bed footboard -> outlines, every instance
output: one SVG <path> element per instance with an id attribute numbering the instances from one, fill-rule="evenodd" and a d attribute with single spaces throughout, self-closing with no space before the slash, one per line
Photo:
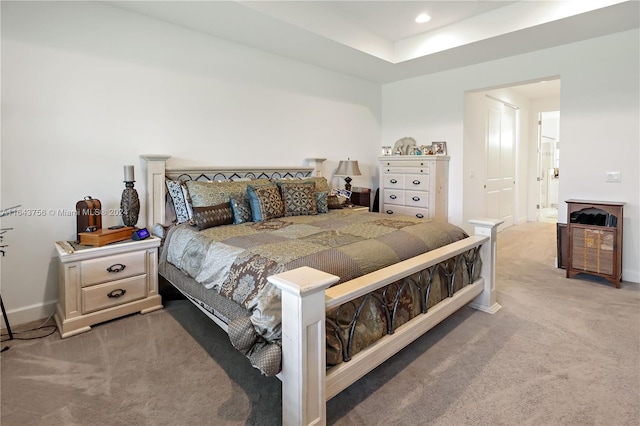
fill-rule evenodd
<path id="1" fill-rule="evenodd" d="M 282 370 L 279 376 L 282 381 L 283 425 L 321 425 L 326 423 L 326 402 L 380 364 L 466 304 L 488 313 L 495 313 L 500 307 L 496 300 L 495 289 L 496 245 L 497 227 L 503 221 L 490 219 L 470 220 L 475 227 L 475 235 L 364 276 L 330 288 L 340 278 L 308 267 L 299 268 L 269 277 L 269 281 L 282 290 Z M 392 334 L 386 336 L 354 356 L 349 362 L 345 362 L 327 371 L 326 366 L 325 314 L 326 310 L 369 293 L 386 285 L 461 254 L 480 246 L 479 251 L 483 265 L 479 279 L 460 290 L 425 313 L 413 319 Z"/>

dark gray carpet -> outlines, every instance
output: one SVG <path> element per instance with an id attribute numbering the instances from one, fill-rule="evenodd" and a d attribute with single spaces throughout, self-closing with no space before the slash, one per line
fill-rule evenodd
<path id="1" fill-rule="evenodd" d="M 502 308 L 495 316 L 464 308 L 332 400 L 327 405 L 329 425 L 640 425 L 640 293 L 638 284 L 624 283 L 619 291 L 600 279 L 583 276 L 568 281 L 563 270 L 554 268 L 555 246 L 555 224 L 527 223 L 499 233 L 498 291 Z M 4 342 L 11 349 L 1 354 L 1 425 L 278 425 L 281 421 L 280 381 L 263 377 L 249 365 L 245 358 L 230 347 L 226 335 L 189 303 L 183 300 L 166 300 L 166 309 L 145 315 L 133 315 L 96 326 L 89 332 L 62 340 L 57 334 L 38 340 Z"/>

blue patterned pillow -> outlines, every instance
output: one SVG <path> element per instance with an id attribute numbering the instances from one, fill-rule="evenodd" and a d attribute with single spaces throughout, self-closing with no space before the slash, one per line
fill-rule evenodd
<path id="1" fill-rule="evenodd" d="M 243 196 L 239 198 L 230 197 L 230 203 L 233 214 L 234 220 L 234 224 L 238 224 L 252 221 L 252 214 L 251 209 L 248 198 Z"/>
<path id="2" fill-rule="evenodd" d="M 317 192 L 315 193 L 317 205 L 317 212 L 320 213 L 328 213 L 329 209 L 328 208 L 328 192 Z"/>
<path id="3" fill-rule="evenodd" d="M 270 219 L 282 217 L 284 214 L 284 205 L 277 185 L 273 184 L 267 185 L 255 186 L 247 185 L 247 193 L 252 214 L 252 218 L 254 222 L 259 222 Z"/>

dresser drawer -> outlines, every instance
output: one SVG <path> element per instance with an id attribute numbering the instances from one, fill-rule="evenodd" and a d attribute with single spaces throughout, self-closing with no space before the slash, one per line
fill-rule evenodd
<path id="1" fill-rule="evenodd" d="M 392 216 L 395 215 L 401 215 L 414 216 L 421 219 L 429 220 L 429 210 L 425 208 L 410 207 L 406 206 L 401 206 L 389 204 L 384 204 L 383 208 L 380 213 L 385 213 Z"/>
<path id="2" fill-rule="evenodd" d="M 394 204 L 398 204 L 403 205 L 405 202 L 405 191 L 400 189 L 388 189 L 384 191 L 384 203 Z"/>
<path id="3" fill-rule="evenodd" d="M 405 189 L 410 190 L 414 190 L 429 191 L 429 175 L 411 174 L 407 174 L 405 177 Z"/>
<path id="4" fill-rule="evenodd" d="M 96 311 L 123 304 L 146 297 L 147 293 L 146 285 L 147 279 L 147 274 L 137 276 L 103 284 L 82 288 L 82 313 L 85 314 Z"/>
<path id="5" fill-rule="evenodd" d="M 391 160 L 387 160 L 382 162 L 382 166 L 385 168 L 412 168 L 410 169 L 422 168 L 428 171 L 429 165 L 429 161 L 423 160 L 419 160 L 414 160 L 405 161 Z"/>
<path id="6" fill-rule="evenodd" d="M 405 191 L 404 195 L 405 205 L 407 206 L 414 207 L 429 208 L 429 193 L 425 191 Z"/>
<path id="7" fill-rule="evenodd" d="M 103 282 L 112 281 L 121 279 L 146 273 L 145 251 L 137 251 L 127 253 L 82 261 L 81 264 L 81 279 L 83 287 Z"/>
<path id="8" fill-rule="evenodd" d="M 401 174 L 383 174 L 383 182 L 384 188 L 395 188 L 404 189 L 405 176 Z"/>

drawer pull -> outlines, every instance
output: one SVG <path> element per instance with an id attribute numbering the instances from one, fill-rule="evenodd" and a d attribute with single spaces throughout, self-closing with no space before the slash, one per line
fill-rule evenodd
<path id="1" fill-rule="evenodd" d="M 397 196 L 392 194 L 392 195 L 389 196 L 389 198 L 394 200 L 398 197 Z"/>
<path id="2" fill-rule="evenodd" d="M 419 213 L 415 215 L 417 216 L 416 217 L 420 219 L 424 218 L 424 215 L 420 213 Z"/>
<path id="3" fill-rule="evenodd" d="M 420 197 L 416 196 L 412 197 L 412 200 L 418 202 L 416 201 L 420 201 Z"/>
<path id="4" fill-rule="evenodd" d="M 418 180 L 413 180 L 412 184 L 413 183 L 415 185 L 419 185 L 421 182 Z"/>
<path id="5" fill-rule="evenodd" d="M 390 182 L 390 183 L 395 184 L 399 182 L 395 179 L 391 179 Z"/>
<path id="6" fill-rule="evenodd" d="M 107 271 L 111 273 L 111 272 L 115 273 L 120 272 L 126 268 L 126 265 L 118 263 L 113 265 L 112 265 L 106 269 Z"/>
<path id="7" fill-rule="evenodd" d="M 110 298 L 118 298 L 122 296 L 126 293 L 126 290 L 124 289 L 115 289 L 108 293 L 107 296 Z"/>
<path id="8" fill-rule="evenodd" d="M 389 209 L 390 210 L 386 210 L 386 213 L 389 214 L 393 214 L 394 212 L 393 211 Z"/>

